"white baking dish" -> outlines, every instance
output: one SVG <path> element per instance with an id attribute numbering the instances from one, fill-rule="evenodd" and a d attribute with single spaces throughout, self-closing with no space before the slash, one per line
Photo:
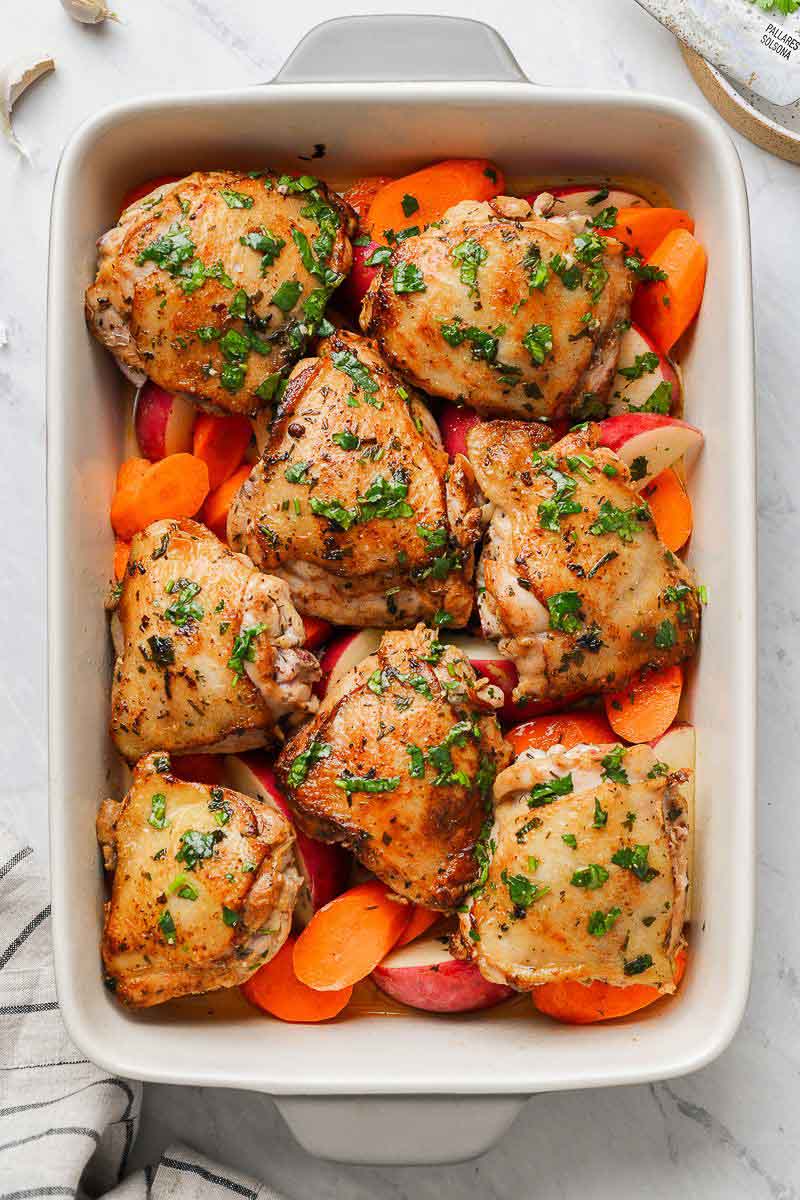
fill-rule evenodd
<path id="1" fill-rule="evenodd" d="M 252 1089 L 274 1094 L 297 1135 L 314 1152 L 354 1161 L 434 1162 L 475 1154 L 493 1142 L 532 1092 L 653 1080 L 698 1069 L 722 1051 L 737 1028 L 747 996 L 753 911 L 755 676 L 754 411 L 750 269 L 746 196 L 737 155 L 719 123 L 682 103 L 638 94 L 543 90 L 523 80 L 502 41 L 483 25 L 439 18 L 356 18 L 319 27 L 295 52 L 276 84 L 247 90 L 156 96 L 114 107 L 82 126 L 64 152 L 53 200 L 49 301 L 48 394 L 50 777 L 55 965 L 64 1019 L 80 1050 L 113 1072 L 150 1080 Z M 679 997 L 622 1023 L 580 1028 L 561 1026 L 515 1008 L 449 1019 L 408 1012 L 390 1018 L 357 1014 L 326 1027 L 291 1026 L 262 1018 L 228 994 L 135 1014 L 124 1010 L 103 988 L 98 947 L 104 889 L 93 832 L 99 799 L 119 788 L 116 760 L 107 733 L 110 650 L 102 601 L 112 556 L 107 507 L 123 444 L 126 387 L 111 359 L 85 332 L 81 295 L 94 270 L 96 236 L 112 223 L 123 190 L 154 174 L 222 164 L 300 168 L 316 142 L 328 148 L 320 173 L 335 183 L 365 173 L 400 173 L 431 159 L 457 155 L 495 157 L 514 181 L 553 175 L 644 177 L 663 184 L 675 203 L 691 210 L 711 260 L 705 302 L 684 360 L 688 417 L 706 431 L 706 448 L 691 483 L 697 520 L 690 557 L 711 598 L 686 713 L 697 725 L 699 745 L 694 905 L 690 967 Z M 478 82 L 299 82 L 303 78 L 332 80 L 330 63 L 338 70 L 405 80 L 449 73 Z"/>

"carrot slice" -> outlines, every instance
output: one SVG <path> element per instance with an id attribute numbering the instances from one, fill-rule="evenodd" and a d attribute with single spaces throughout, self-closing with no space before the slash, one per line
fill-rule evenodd
<path id="1" fill-rule="evenodd" d="M 683 674 L 680 666 L 674 665 L 660 671 L 651 671 L 635 679 L 624 689 L 604 697 L 607 718 L 616 735 L 628 742 L 637 744 L 654 741 L 670 727 L 676 717 L 682 692 Z"/>
<path id="2" fill-rule="evenodd" d="M 333 627 L 329 622 L 314 616 L 302 616 L 305 632 L 305 640 L 304 645 L 306 649 L 313 650 L 317 648 L 327 641 L 331 634 Z"/>
<path id="3" fill-rule="evenodd" d="M 197 513 L 208 493 L 208 468 L 204 462 L 187 453 L 178 453 L 151 464 L 138 480 L 117 490 L 111 506 L 111 524 L 119 537 L 128 539 L 155 521 L 167 518 L 191 517 Z"/>
<path id="4" fill-rule="evenodd" d="M 530 748 L 546 750 L 557 743 L 568 749 L 582 743 L 600 745 L 616 742 L 617 738 L 601 712 L 571 712 L 536 717 L 512 729 L 505 735 L 516 755 Z"/>
<path id="5" fill-rule="evenodd" d="M 631 314 L 633 322 L 641 327 L 663 353 L 668 354 L 671 348 L 696 317 L 703 297 L 708 256 L 702 246 L 686 229 L 676 229 L 668 234 L 648 259 L 648 265 L 659 268 L 667 274 L 667 280 L 641 284 L 634 297 Z"/>
<path id="6" fill-rule="evenodd" d="M 293 956 L 297 939 L 290 936 L 275 956 L 239 988 L 249 1003 L 287 1022 L 300 1023 L 314 1023 L 330 1019 L 338 1015 L 346 1006 L 352 994 L 352 986 L 346 986 L 340 989 L 321 991 L 312 989 L 297 978 L 293 965 Z"/>
<path id="7" fill-rule="evenodd" d="M 193 455 L 206 463 L 209 475 L 209 486 L 212 491 L 219 488 L 241 464 L 253 435 L 252 424 L 247 417 L 240 415 L 231 415 L 219 417 L 201 412 L 196 419 L 193 430 Z"/>
<path id="8" fill-rule="evenodd" d="M 227 542 L 227 520 L 230 507 L 242 485 L 250 475 L 251 469 L 250 465 L 245 464 L 237 469 L 220 487 L 209 493 L 204 505 L 201 516 L 204 524 L 223 542 Z"/>
<path id="9" fill-rule="evenodd" d="M 128 564 L 130 552 L 130 542 L 117 538 L 115 539 L 114 560 L 114 577 L 117 582 L 123 579 Z"/>
<path id="10" fill-rule="evenodd" d="M 532 991 L 532 1001 L 537 1010 L 562 1022 L 573 1024 L 587 1024 L 628 1015 L 645 1007 L 663 997 L 664 993 L 650 985 L 635 984 L 620 987 L 596 981 L 586 984 L 572 980 L 541 985 Z M 678 986 L 684 975 L 687 957 L 685 949 L 681 949 L 676 956 L 674 967 L 674 980 Z"/>
<path id="11" fill-rule="evenodd" d="M 342 989 L 366 977 L 391 949 L 409 922 L 412 912 L 411 907 L 398 901 L 386 886 L 378 880 L 371 880 L 352 888 L 327 904 L 316 913 L 298 939 L 294 951 L 294 970 L 299 980 L 318 991 Z"/>
<path id="12" fill-rule="evenodd" d="M 378 191 L 388 184 L 392 182 L 392 177 L 378 175 L 359 178 L 351 186 L 341 193 L 342 197 L 351 207 L 358 217 L 362 231 L 369 228 L 366 220 L 369 209 Z"/>
<path id="13" fill-rule="evenodd" d="M 121 211 L 123 211 L 138 200 L 146 196 L 160 187 L 175 182 L 185 176 L 170 174 L 152 178 L 130 189 L 123 197 L 121 204 Z"/>
<path id="14" fill-rule="evenodd" d="M 673 552 L 677 552 L 686 542 L 691 534 L 693 526 L 693 511 L 690 499 L 673 468 L 667 468 L 656 476 L 642 490 L 641 495 L 648 502 L 661 541 Z"/>
<path id="15" fill-rule="evenodd" d="M 116 481 L 116 491 L 121 491 L 137 485 L 149 471 L 152 464 L 149 459 L 135 457 L 123 461 L 118 470 Z"/>
<path id="16" fill-rule="evenodd" d="M 399 948 L 408 944 L 420 936 L 441 919 L 443 913 L 415 905 L 410 921 L 395 944 L 395 948 Z"/>
<path id="17" fill-rule="evenodd" d="M 505 186 L 504 175 L 491 161 L 482 159 L 452 159 L 437 163 L 387 184 L 376 195 L 370 207 L 366 225 L 378 241 L 384 238 L 388 230 L 401 230 L 416 226 L 420 228 L 441 218 L 450 207 L 464 200 L 486 201 L 503 192 Z"/>
<path id="18" fill-rule="evenodd" d="M 672 230 L 681 228 L 694 233 L 694 222 L 687 212 L 673 208 L 664 208 L 624 207 L 617 210 L 616 224 L 611 228 L 603 231 L 603 236 L 614 237 L 632 250 L 649 257 Z"/>

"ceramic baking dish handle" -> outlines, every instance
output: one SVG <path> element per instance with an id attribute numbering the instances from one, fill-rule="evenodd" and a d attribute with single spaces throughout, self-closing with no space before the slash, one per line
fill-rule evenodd
<path id="1" fill-rule="evenodd" d="M 275 1097 L 278 1108 L 295 1137 L 305 1149 L 318 1157 L 352 1163 L 380 1165 L 429 1165 L 454 1162 L 475 1157 L 486 1151 L 508 1130 L 524 1104 L 527 1097 L 510 1095 L 474 1096 L 423 1096 L 367 1095 L 363 1096 L 298 1097 Z"/>
<path id="2" fill-rule="evenodd" d="M 281 84 L 334 82 L 437 81 L 499 81 L 528 82 L 505 42 L 495 30 L 482 22 L 458 17 L 396 14 L 341 17 L 316 25 L 301 41 L 272 82 Z"/>

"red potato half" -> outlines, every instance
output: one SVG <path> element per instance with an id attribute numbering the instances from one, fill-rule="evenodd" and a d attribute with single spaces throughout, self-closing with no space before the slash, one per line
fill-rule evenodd
<path id="1" fill-rule="evenodd" d="M 680 401 L 681 389 L 679 377 L 673 365 L 639 327 L 632 325 L 625 333 L 622 338 L 616 376 L 613 382 L 609 407 L 609 415 L 623 414 L 644 407 L 661 383 L 670 385 L 671 410 L 675 411 Z M 620 373 L 622 370 L 635 369 L 638 358 L 641 369 L 643 354 L 657 356 L 658 364 L 652 371 L 645 372 L 637 379 L 631 379 Z"/>
<path id="2" fill-rule="evenodd" d="M 357 312 L 380 266 L 367 266 L 366 262 L 379 247 L 378 243 L 370 241 L 366 246 L 354 245 L 351 271 L 341 286 L 338 294 Z"/>
<path id="3" fill-rule="evenodd" d="M 446 401 L 441 406 L 437 419 L 444 448 L 452 460 L 456 454 L 467 455 L 466 440 L 467 432 L 482 419 L 474 409 Z"/>
<path id="4" fill-rule="evenodd" d="M 640 491 L 658 474 L 682 460 L 687 472 L 703 446 L 704 436 L 701 430 L 675 418 L 652 413 L 628 413 L 609 417 L 599 423 L 601 444 L 615 451 L 621 459 L 638 477 L 632 481 L 635 488 Z"/>
<path id="5" fill-rule="evenodd" d="M 439 937 L 420 938 L 409 945 L 393 951 L 376 967 L 371 976 L 374 983 L 386 994 L 400 1003 L 429 1012 L 470 1012 L 494 1006 L 514 995 L 512 988 L 485 980 L 473 962 L 466 962 L 453 958 Z"/>
<path id="6" fill-rule="evenodd" d="M 518 681 L 518 673 L 513 660 L 501 656 L 496 643 L 467 636 L 454 635 L 445 639 L 463 652 L 478 675 L 486 678 L 503 692 L 504 704 L 497 714 L 504 723 L 514 725 L 538 715 L 556 711 L 570 704 L 569 699 L 558 702 L 547 700 L 537 700 L 522 704 L 516 702 L 511 698 Z"/>
<path id="7" fill-rule="evenodd" d="M 372 629 L 362 629 L 341 634 L 330 643 L 320 658 L 321 678 L 315 688 L 316 694 L 323 698 L 329 689 L 341 680 L 345 674 L 377 650 L 382 634 L 382 630 Z"/>
<path id="8" fill-rule="evenodd" d="M 309 837 L 296 828 L 287 802 L 280 788 L 269 760 L 263 755 L 254 753 L 238 756 L 227 756 L 225 760 L 226 781 L 229 787 L 276 807 L 287 818 L 294 829 L 297 861 L 305 881 L 294 910 L 297 926 L 304 928 L 316 912 L 344 891 L 348 883 L 350 868 L 350 856 L 339 846 L 325 844 Z"/>
<path id="9" fill-rule="evenodd" d="M 180 394 L 171 393 L 148 381 L 143 385 L 138 394 L 135 411 L 134 424 L 137 442 L 142 456 L 153 462 L 173 454 L 192 452 L 192 433 L 197 413 L 195 406 Z"/>
<path id="10" fill-rule="evenodd" d="M 553 216 L 572 212 L 579 212 L 592 217 L 607 207 L 623 208 L 638 207 L 651 207 L 648 201 L 638 195 L 621 189 L 609 188 L 607 196 L 602 196 L 608 186 L 603 184 L 590 185 L 580 184 L 542 188 L 523 197 L 532 205 L 537 196 L 545 192 L 556 197 L 558 201 Z"/>

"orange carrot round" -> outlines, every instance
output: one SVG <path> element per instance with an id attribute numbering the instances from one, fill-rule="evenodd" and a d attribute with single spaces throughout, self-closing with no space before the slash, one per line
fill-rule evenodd
<path id="1" fill-rule="evenodd" d="M 311 989 L 298 979 L 293 969 L 293 957 L 296 939 L 290 936 L 275 956 L 239 988 L 249 1003 L 286 1022 L 301 1023 L 314 1023 L 330 1019 L 338 1015 L 346 1006 L 352 995 L 352 986 L 346 986 L 340 989 L 321 991 Z"/>
<path id="2" fill-rule="evenodd" d="M 408 944 L 423 934 L 442 918 L 442 913 L 419 906 L 414 906 L 413 912 L 410 921 L 395 944 L 395 948 L 399 948 Z"/>
<path id="3" fill-rule="evenodd" d="M 378 191 L 388 184 L 392 182 L 392 177 L 384 176 L 366 176 L 358 179 L 340 195 L 349 204 L 359 218 L 359 223 L 362 231 L 368 230 L 367 217 L 371 205 Z"/>
<path id="4" fill-rule="evenodd" d="M 201 516 L 204 524 L 223 542 L 227 542 L 227 523 L 228 513 L 233 500 L 243 484 L 250 475 L 251 467 L 246 464 L 237 469 L 220 487 L 209 493 L 204 505 Z"/>
<path id="5" fill-rule="evenodd" d="M 152 464 L 147 458 L 134 457 L 123 461 L 119 467 L 116 479 L 116 492 L 122 491 L 137 485 L 149 471 Z"/>
<path id="6" fill-rule="evenodd" d="M 651 985 L 635 984 L 620 987 L 597 981 L 585 984 L 572 980 L 541 985 L 532 991 L 532 1001 L 537 1010 L 561 1022 L 573 1024 L 588 1024 L 628 1015 L 645 1007 L 663 997 L 664 993 Z M 675 957 L 674 978 L 676 985 L 680 984 L 684 974 L 687 956 L 685 949 L 681 949 Z"/>
<path id="7" fill-rule="evenodd" d="M 299 980 L 315 990 L 325 991 L 345 988 L 368 976 L 395 944 L 411 919 L 412 907 L 398 900 L 386 885 L 375 879 L 352 888 L 326 905 L 316 913 L 298 939 L 294 951 L 294 970 Z"/>
<path id="8" fill-rule="evenodd" d="M 631 313 L 632 321 L 642 328 L 664 354 L 668 354 L 674 344 L 695 318 L 701 305 L 706 275 L 707 255 L 700 243 L 686 229 L 676 229 L 668 234 L 648 259 L 648 265 L 659 268 L 667 274 L 667 280 L 640 284 L 634 297 Z"/>
<path id="9" fill-rule="evenodd" d="M 306 649 L 313 650 L 320 646 L 329 639 L 333 629 L 332 625 L 323 619 L 313 616 L 304 615 L 302 618 L 305 632 L 305 638 L 304 645 Z"/>
<path id="10" fill-rule="evenodd" d="M 634 744 L 652 742 L 663 734 L 672 724 L 676 717 L 682 692 L 683 674 L 680 666 L 674 665 L 660 671 L 651 671 L 633 680 L 626 688 L 604 697 L 607 718 L 616 736 Z"/>
<path id="11" fill-rule="evenodd" d="M 601 712 L 570 712 L 536 717 L 512 729 L 505 735 L 516 756 L 530 748 L 545 750 L 556 744 L 562 745 L 567 749 L 582 743 L 595 745 L 609 744 L 617 741 L 616 736 Z"/>
<path id="12" fill-rule="evenodd" d="M 685 544 L 691 534 L 693 526 L 693 511 L 690 499 L 673 468 L 666 468 L 642 489 L 641 495 L 649 505 L 659 537 L 669 550 L 676 553 Z"/>
<path id="13" fill-rule="evenodd" d="M 130 542 L 117 538 L 115 539 L 114 560 L 114 577 L 117 582 L 123 579 L 128 564 L 130 552 Z"/>
<path id="14" fill-rule="evenodd" d="M 615 227 L 602 231 L 604 236 L 613 237 L 621 242 L 631 251 L 641 252 L 645 257 L 649 257 L 672 230 L 681 228 L 694 233 L 694 222 L 687 212 L 673 208 L 622 207 L 618 209 Z"/>
<path id="15" fill-rule="evenodd" d="M 504 175 L 491 161 L 482 159 L 452 159 L 437 163 L 387 184 L 378 191 L 370 207 L 366 224 L 376 241 L 384 239 L 388 230 L 397 231 L 417 226 L 421 229 L 426 225 L 441 218 L 450 207 L 464 200 L 486 201 L 503 192 L 505 185 Z"/>
<path id="16" fill-rule="evenodd" d="M 253 435 L 252 424 L 247 417 L 240 415 L 215 416 L 201 412 L 196 419 L 193 430 L 193 455 L 206 463 L 209 475 L 209 486 L 212 491 L 220 487 L 241 464 Z"/>
<path id="17" fill-rule="evenodd" d="M 197 513 L 208 493 L 208 468 L 204 462 L 187 453 L 178 453 L 151 464 L 138 480 L 117 490 L 111 507 L 111 523 L 118 537 L 128 539 L 155 521 L 168 518 L 192 517 Z"/>

